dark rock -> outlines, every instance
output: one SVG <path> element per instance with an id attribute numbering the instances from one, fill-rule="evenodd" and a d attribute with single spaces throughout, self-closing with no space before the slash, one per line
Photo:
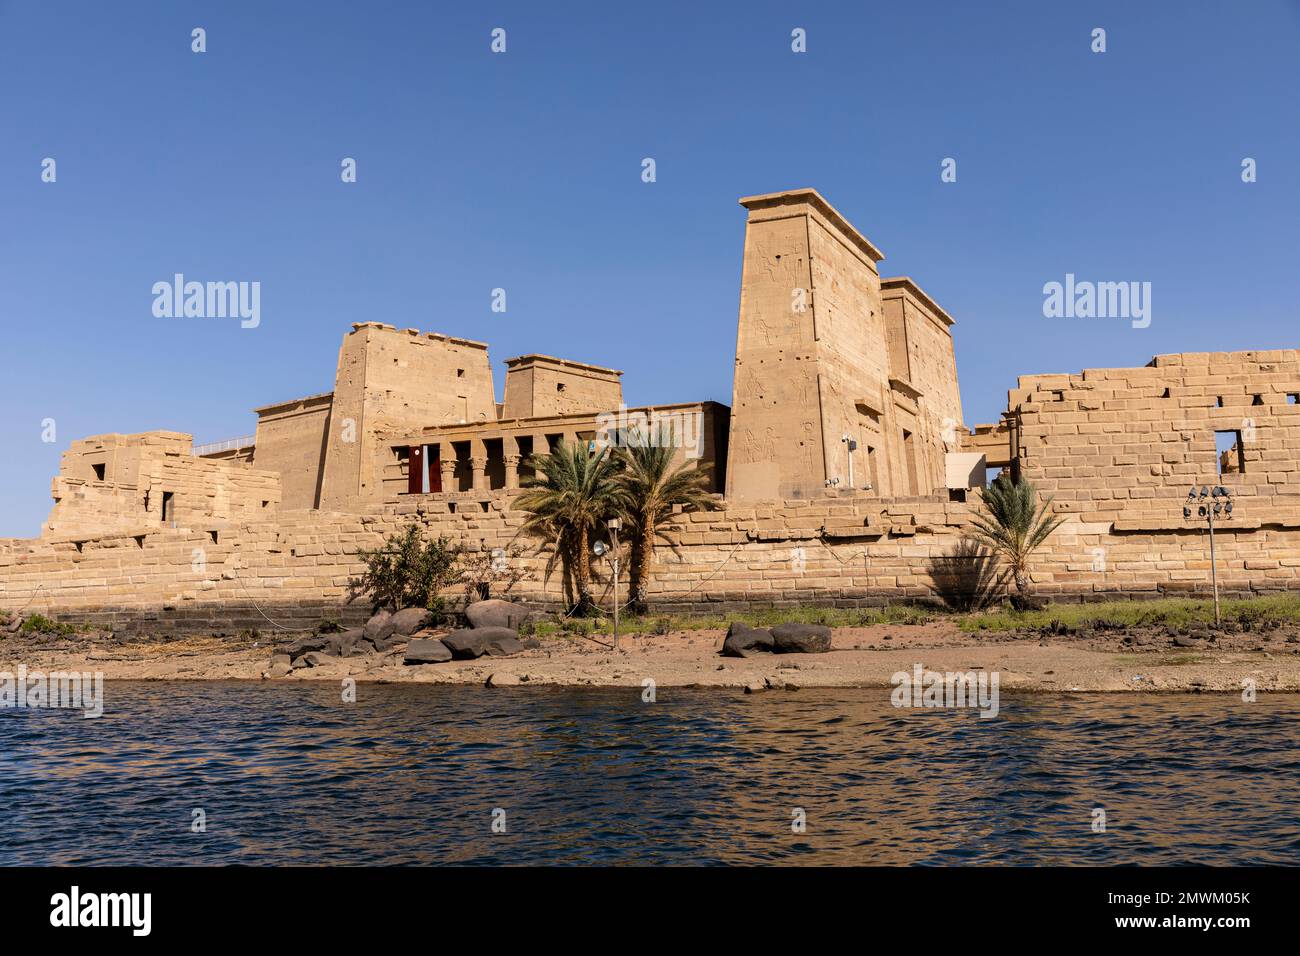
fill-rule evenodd
<path id="1" fill-rule="evenodd" d="M 346 656 L 350 655 L 356 645 L 364 636 L 364 628 L 353 628 L 338 634 L 334 639 L 337 644 L 338 650 L 341 656 Z"/>
<path id="2" fill-rule="evenodd" d="M 334 635 L 311 635 L 299 639 L 278 649 L 276 653 L 287 654 L 291 660 L 299 657 L 308 652 L 323 650 L 331 645 Z"/>
<path id="3" fill-rule="evenodd" d="M 525 648 L 521 641 L 515 636 L 503 636 L 494 639 L 489 642 L 486 652 L 487 656 L 496 657 L 512 656 L 522 652 Z M 478 631 L 487 629 L 474 629 Z"/>
<path id="4" fill-rule="evenodd" d="M 506 656 L 523 651 L 523 645 L 519 642 L 517 633 L 511 629 L 496 627 L 478 628 L 456 630 L 443 637 L 442 641 L 451 652 L 455 659 L 474 659 L 484 655 L 495 656 Z"/>
<path id="5" fill-rule="evenodd" d="M 385 610 L 381 610 L 371 617 L 364 627 L 364 635 L 373 642 L 388 638 L 393 633 L 392 614 Z"/>
<path id="6" fill-rule="evenodd" d="M 412 638 L 407 646 L 403 663 L 407 665 L 416 665 L 445 662 L 453 659 L 452 653 L 441 640 L 434 638 Z"/>
<path id="7" fill-rule="evenodd" d="M 1198 646 L 1200 642 L 1198 638 L 1189 636 L 1180 635 L 1173 638 L 1173 645 L 1179 647 L 1194 647 Z"/>
<path id="8" fill-rule="evenodd" d="M 311 651 L 294 660 L 292 665 L 296 668 L 303 667 L 314 667 L 336 662 L 340 659 L 335 656 L 316 651 Z"/>
<path id="9" fill-rule="evenodd" d="M 730 626 L 721 651 L 722 656 L 747 658 L 759 652 L 772 652 L 774 648 L 774 640 L 771 630 L 754 628 L 739 622 L 733 622 Z"/>
<path id="10" fill-rule="evenodd" d="M 832 633 L 830 628 L 824 625 L 797 623 L 787 623 L 775 626 L 771 631 L 775 653 L 821 653 L 830 651 Z"/>
<path id="11" fill-rule="evenodd" d="M 527 608 L 509 601 L 498 599 L 491 599 L 472 603 L 465 610 L 466 617 L 471 628 L 478 629 L 491 627 L 506 628 L 517 631 L 531 615 Z"/>
<path id="12" fill-rule="evenodd" d="M 392 633 L 404 637 L 409 637 L 427 626 L 431 622 L 433 615 L 427 609 L 417 608 L 406 608 L 391 616 L 389 622 L 392 626 Z"/>

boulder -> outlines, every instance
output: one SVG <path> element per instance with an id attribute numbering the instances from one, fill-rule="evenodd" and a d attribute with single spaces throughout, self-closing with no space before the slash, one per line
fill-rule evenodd
<path id="1" fill-rule="evenodd" d="M 441 640 L 434 638 L 412 638 L 407 647 L 403 663 L 407 665 L 417 665 L 446 662 L 452 660 L 452 653 Z"/>
<path id="2" fill-rule="evenodd" d="M 507 628 L 494 627 L 455 630 L 441 639 L 456 659 L 474 659 L 484 655 L 495 656 L 507 656 L 520 652 L 524 649 L 515 631 Z"/>
<path id="3" fill-rule="evenodd" d="M 465 611 L 470 627 L 476 629 L 492 627 L 509 629 L 517 631 L 527 619 L 530 613 L 527 608 L 509 601 L 498 599 L 492 599 L 471 603 Z"/>
<path id="4" fill-rule="evenodd" d="M 774 640 L 771 630 L 754 628 L 740 622 L 733 622 L 730 626 L 721 651 L 722 656 L 747 658 L 759 652 L 771 652 L 774 648 Z"/>
<path id="5" fill-rule="evenodd" d="M 406 608 L 392 615 L 389 620 L 392 625 L 392 633 L 405 637 L 409 637 L 427 626 L 431 621 L 433 616 L 431 612 L 422 608 Z"/>
<path id="6" fill-rule="evenodd" d="M 316 651 L 312 651 L 305 654 L 293 662 L 294 668 L 303 667 L 317 667 L 336 662 L 340 659 L 335 656 Z"/>
<path id="7" fill-rule="evenodd" d="M 517 675 L 499 672 L 495 672 L 487 678 L 485 685 L 487 687 L 492 688 L 508 686 L 519 686 L 522 680 Z"/>
<path id="8" fill-rule="evenodd" d="M 270 664 L 273 666 L 282 663 L 286 665 L 290 665 L 292 660 L 291 656 L 285 653 L 274 653 L 271 655 Z"/>
<path id="9" fill-rule="evenodd" d="M 291 660 L 299 657 L 306 653 L 314 651 L 322 651 L 330 645 L 333 635 L 321 635 L 317 634 L 301 638 L 276 650 L 276 653 L 286 654 Z"/>
<path id="10" fill-rule="evenodd" d="M 393 614 L 385 610 L 381 610 L 372 616 L 364 626 L 364 634 L 372 643 L 387 638 L 393 633 L 394 627 L 392 623 Z"/>
<path id="11" fill-rule="evenodd" d="M 275 661 L 270 666 L 263 674 L 264 678 L 273 679 L 283 678 L 289 674 L 293 669 L 291 663 L 287 660 L 282 661 Z"/>
<path id="12" fill-rule="evenodd" d="M 775 653 L 827 653 L 831 648 L 832 633 L 830 628 L 824 625 L 797 623 L 784 623 L 771 629 Z"/>
<path id="13" fill-rule="evenodd" d="M 335 636 L 333 643 L 337 646 L 338 653 L 342 656 L 349 656 L 357 644 L 364 636 L 364 628 L 354 628 L 345 631 Z"/>

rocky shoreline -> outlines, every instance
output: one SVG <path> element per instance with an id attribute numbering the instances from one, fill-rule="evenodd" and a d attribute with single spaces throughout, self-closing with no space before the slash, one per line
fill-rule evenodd
<path id="1" fill-rule="evenodd" d="M 1242 692 L 1246 681 L 1259 692 L 1300 692 L 1300 627 L 1281 623 L 1259 627 L 1126 627 L 1054 628 L 1017 632 L 969 632 L 950 621 L 834 628 L 780 625 L 769 632 L 739 624 L 730 629 L 687 630 L 658 635 L 624 635 L 616 652 L 604 636 L 559 635 L 518 638 L 515 629 L 481 619 L 482 628 L 432 629 L 420 615 L 404 611 L 373 627 L 328 634 L 253 634 L 147 641 L 120 639 L 108 633 L 57 635 L 12 632 L 0 637 L 0 669 L 100 671 L 108 680 L 233 680 L 436 683 L 488 686 L 708 687 L 750 692 L 820 687 L 890 687 L 893 675 L 917 666 L 942 672 L 997 671 L 1003 691 L 1074 692 Z M 775 653 L 776 634 L 785 626 L 786 641 L 806 644 L 804 652 Z"/>

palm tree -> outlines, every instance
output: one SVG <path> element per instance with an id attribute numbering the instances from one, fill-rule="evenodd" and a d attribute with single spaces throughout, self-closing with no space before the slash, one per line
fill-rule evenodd
<path id="1" fill-rule="evenodd" d="M 645 440 L 637 428 L 629 434 L 625 445 L 619 448 L 617 456 L 623 467 L 616 480 L 621 515 L 626 523 L 631 543 L 630 606 L 634 614 L 646 610 L 646 589 L 656 540 L 661 537 L 671 544 L 666 527 L 672 520 L 675 506 L 680 506 L 681 511 L 707 510 L 716 506 L 708 488 L 710 476 L 706 470 L 686 463 L 673 467 L 673 459 L 677 446 L 672 429 L 659 433 L 657 441 Z"/>
<path id="2" fill-rule="evenodd" d="M 1029 558 L 1065 520 L 1048 515 L 1052 498 L 1037 507 L 1037 495 L 1032 483 L 1026 480 L 1014 484 L 1005 473 L 998 476 L 980 496 L 988 515 L 977 515 L 973 520 L 975 536 L 1003 559 L 1009 567 L 1016 586 L 1013 606 L 1023 607 L 1028 604 L 1031 585 L 1028 572 Z"/>
<path id="3" fill-rule="evenodd" d="M 531 456 L 529 463 L 536 475 L 524 481 L 525 492 L 515 501 L 515 508 L 531 513 L 519 530 L 556 546 L 547 570 L 549 575 L 556 559 L 563 561 L 569 570 L 576 594 L 574 609 L 577 614 L 589 614 L 597 609 L 590 592 L 590 545 L 593 531 L 616 510 L 618 495 L 615 483 L 617 464 L 604 447 L 594 454 L 581 444 L 570 445 L 561 440 L 549 454 Z"/>

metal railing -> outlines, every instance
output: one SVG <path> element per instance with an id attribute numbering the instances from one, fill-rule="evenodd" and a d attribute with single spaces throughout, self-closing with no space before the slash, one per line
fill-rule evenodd
<path id="1" fill-rule="evenodd" d="M 255 436 L 249 435 L 220 441 L 193 445 L 191 454 L 195 456 L 204 456 L 230 450 L 252 446 L 255 442 Z"/>

